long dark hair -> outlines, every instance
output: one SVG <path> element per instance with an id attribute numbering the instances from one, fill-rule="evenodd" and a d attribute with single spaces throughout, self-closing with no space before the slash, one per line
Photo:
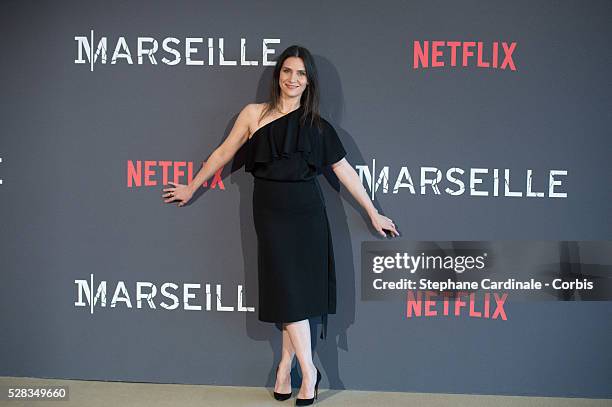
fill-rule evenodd
<path id="1" fill-rule="evenodd" d="M 319 91 L 318 75 L 314 60 L 310 52 L 304 47 L 297 45 L 292 45 L 285 49 L 277 58 L 272 80 L 271 84 L 269 100 L 264 108 L 259 120 L 263 118 L 276 108 L 280 100 L 280 94 L 279 79 L 282 66 L 285 60 L 289 57 L 298 57 L 302 59 L 305 67 L 308 84 L 301 96 L 300 105 L 304 108 L 300 121 L 303 126 L 308 118 L 310 120 L 310 125 L 316 124 L 319 129 L 322 128 L 319 110 L 319 100 L 320 96 Z"/>

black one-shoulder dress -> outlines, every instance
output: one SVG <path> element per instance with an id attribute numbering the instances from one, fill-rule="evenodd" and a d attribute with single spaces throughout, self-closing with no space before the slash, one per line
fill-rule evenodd
<path id="1" fill-rule="evenodd" d="M 251 172 L 254 178 L 253 201 L 253 214 L 257 240 L 258 278 L 258 319 L 265 322 L 293 322 L 321 315 L 323 326 L 320 338 L 327 338 L 327 315 L 336 313 L 336 279 L 332 239 L 323 196 L 317 178 L 323 168 L 339 161 L 345 156 L 346 152 L 333 126 L 323 118 L 321 130 L 309 121 L 301 121 L 305 109 L 301 107 L 274 120 L 258 129 L 246 143 L 245 172 Z"/>

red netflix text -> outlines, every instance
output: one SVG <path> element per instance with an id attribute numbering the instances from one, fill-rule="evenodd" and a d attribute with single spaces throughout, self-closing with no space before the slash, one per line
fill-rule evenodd
<path id="1" fill-rule="evenodd" d="M 482 42 L 470 41 L 414 41 L 413 52 L 413 69 L 443 67 L 447 66 L 454 67 L 464 67 L 473 66 L 481 68 L 506 69 L 517 71 L 513 56 L 517 43 L 513 41 L 509 44 L 505 42 L 488 44 Z M 499 54 L 503 52 L 503 56 Z"/>
<path id="2" fill-rule="evenodd" d="M 136 161 L 128 160 L 126 170 L 128 188 L 144 186 L 150 186 L 167 185 L 170 177 L 170 173 L 172 173 L 172 182 L 186 184 L 190 182 L 193 178 L 194 174 L 192 162 L 182 161 L 172 161 L 138 160 Z M 218 185 L 221 190 L 225 189 L 221 176 L 222 166 L 213 176 L 211 181 L 210 188 L 214 188 Z M 201 186 L 208 187 L 208 181 L 205 181 Z M 187 179 L 183 179 L 186 175 Z"/>
<path id="3" fill-rule="evenodd" d="M 493 293 L 493 298 L 496 303 L 491 305 L 491 293 L 486 293 L 479 299 L 477 299 L 475 293 L 470 293 L 467 301 L 462 301 L 462 296 L 468 294 L 459 292 L 452 299 L 451 294 L 440 295 L 436 292 L 429 291 L 425 291 L 425 300 L 422 299 L 422 291 L 417 291 L 415 296 L 413 291 L 409 290 L 407 293 L 407 302 L 406 317 L 410 318 L 424 316 L 424 317 L 445 316 L 453 315 L 458 316 L 465 314 L 471 317 L 496 319 L 500 318 L 505 321 L 507 317 L 504 306 L 507 296 L 507 292 L 498 297 L 497 293 Z M 439 295 L 443 298 L 437 300 L 434 298 Z M 492 305 L 496 308 L 492 311 Z"/>

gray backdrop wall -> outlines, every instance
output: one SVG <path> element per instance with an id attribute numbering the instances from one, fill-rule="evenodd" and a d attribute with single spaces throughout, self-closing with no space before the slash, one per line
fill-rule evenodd
<path id="1" fill-rule="evenodd" d="M 247 103 L 266 101 L 272 66 L 263 64 L 296 42 L 314 53 L 322 87 L 322 113 L 337 129 L 352 166 L 375 173 L 389 166 L 389 191 L 376 190 L 373 198 L 378 208 L 396 222 L 404 239 L 412 241 L 610 240 L 610 131 L 612 106 L 609 69 L 612 7 L 610 1 L 514 2 L 264 2 L 19 2 L 1 3 L 2 110 L 0 150 L 1 294 L 0 375 L 176 383 L 273 386 L 281 338 L 275 326 L 257 321 L 256 243 L 251 213 L 252 177 L 241 168 L 240 154 L 220 172 L 222 181 L 201 188 L 193 203 L 182 208 L 162 203 L 163 161 L 169 162 L 169 177 L 185 184 L 188 161 L 195 171 L 227 135 L 239 110 Z M 469 318 L 405 318 L 405 304 L 361 299 L 361 243 L 378 240 L 362 210 L 329 172 L 320 176 L 334 239 L 338 284 L 338 313 L 329 317 L 329 341 L 318 340 L 319 323 L 313 321 L 316 363 L 324 372 L 323 387 L 371 390 L 612 398 L 612 307 L 609 301 L 571 301 L 509 302 L 507 321 Z M 511 170 L 511 188 L 524 196 L 476 196 L 469 191 L 457 196 L 430 187 L 421 195 L 419 172 L 422 167 L 490 169 L 480 189 L 492 191 L 491 169 Z M 450 47 L 443 43 L 440 67 L 414 67 L 414 41 L 483 42 L 484 58 L 491 62 L 493 42 L 498 42 L 500 64 L 504 56 L 501 43 L 516 44 L 511 54 L 515 70 L 477 67 L 476 43 L 463 68 L 463 44 L 457 50 L 458 66 L 450 66 Z M 106 280 L 107 304 L 90 306 L 81 289 L 93 279 L 95 289 Z M 81 45 L 93 35 L 94 51 L 102 37 L 107 37 L 107 62 L 102 64 L 102 51 L 93 65 Z M 136 282 L 149 282 L 156 285 L 155 310 L 145 300 L 137 307 Z M 163 309 L 160 291 L 166 281 L 177 284 L 178 308 Z M 146 53 L 138 63 L 138 38 L 153 37 L 158 44 L 154 65 Z M 401 167 L 407 167 L 417 187 L 414 194 L 405 188 L 392 192 Z M 566 197 L 548 197 L 550 170 L 566 171 L 556 189 Z M 201 38 L 191 59 L 204 61 L 202 65 L 188 65 L 184 42 L 190 37 Z M 543 198 L 526 198 L 525 171 L 533 170 L 533 189 L 547 192 Z M 110 303 L 119 281 L 124 282 L 132 304 Z M 133 64 L 121 57 L 110 63 L 119 38 L 124 36 Z M 191 311 L 182 299 L 184 284 L 198 284 L 187 304 L 203 307 Z M 168 43 L 182 58 L 172 66 L 175 55 L 162 49 L 165 38 L 178 38 L 179 44 Z M 259 62 L 255 65 L 241 64 L 241 38 L 245 39 L 245 59 Z M 217 283 L 221 289 L 221 303 L 234 311 L 217 311 Z M 221 66 L 218 48 L 222 38 L 224 59 L 238 62 Z M 140 161 L 142 174 L 131 179 L 130 170 Z M 209 287 L 210 311 L 206 310 L 206 283 Z M 208 39 L 212 39 L 213 60 L 209 60 Z M 272 53 L 264 57 L 264 39 Z"/>

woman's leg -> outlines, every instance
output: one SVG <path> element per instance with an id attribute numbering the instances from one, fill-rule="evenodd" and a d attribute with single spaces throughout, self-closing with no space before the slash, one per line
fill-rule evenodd
<path id="1" fill-rule="evenodd" d="M 280 393 L 289 393 L 292 391 L 291 386 L 290 375 L 291 367 L 295 351 L 285 324 L 283 324 L 282 335 L 282 354 L 277 373 L 276 382 L 274 391 Z"/>
<path id="2" fill-rule="evenodd" d="M 302 375 L 302 384 L 299 392 L 297 398 L 314 398 L 314 388 L 317 376 L 315 367 L 312 359 L 311 346 L 311 338 L 309 321 L 306 318 L 305 320 L 289 323 L 286 326 L 293 346 L 299 362 Z"/>

